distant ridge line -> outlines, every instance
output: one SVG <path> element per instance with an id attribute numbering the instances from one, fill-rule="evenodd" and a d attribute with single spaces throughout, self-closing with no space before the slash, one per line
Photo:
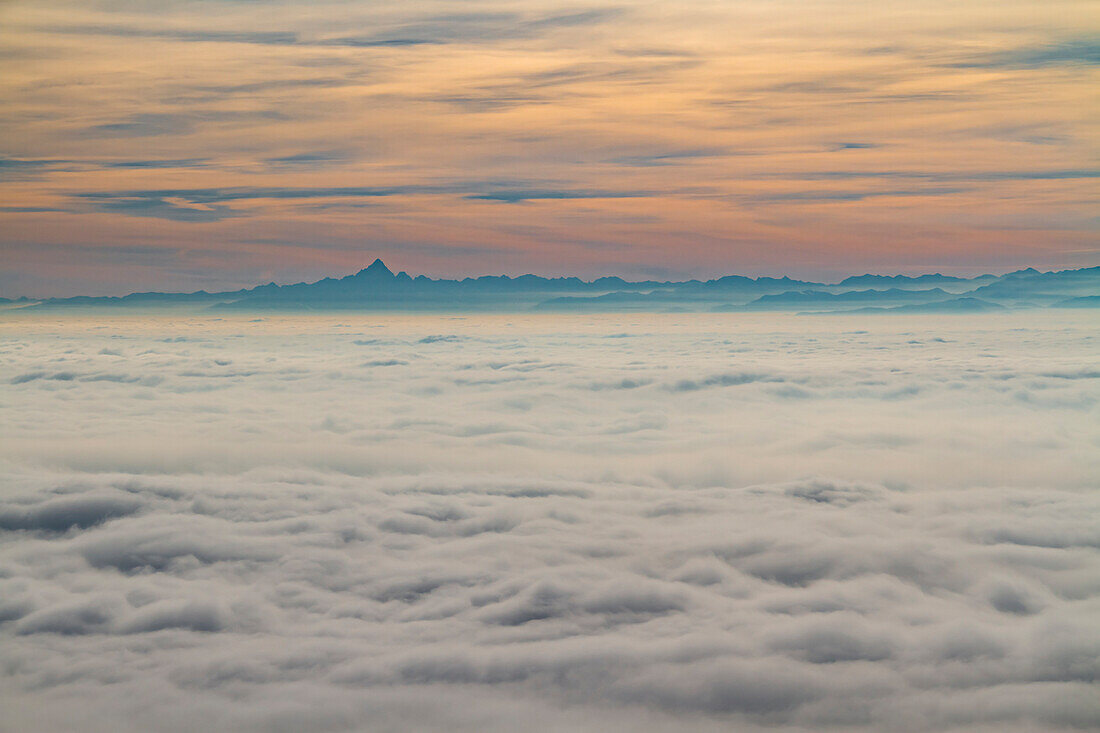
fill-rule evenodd
<path id="1" fill-rule="evenodd" d="M 831 311 L 858 305 L 863 310 L 918 312 L 998 310 L 1002 307 L 1093 307 L 1094 296 L 1100 295 L 1100 267 L 1043 272 L 1031 267 L 1000 275 L 986 274 L 968 278 L 932 273 L 918 276 L 867 274 L 850 276 L 834 284 L 784 277 L 728 275 L 708 280 L 631 281 L 614 276 L 585 280 L 571 276 L 560 277 L 488 275 L 458 279 L 434 278 L 393 271 L 378 257 L 369 266 L 347 276 L 281 285 L 271 283 L 233 291 L 142 292 L 121 296 L 83 296 L 42 299 L 0 299 L 0 306 L 32 309 L 86 307 L 195 307 L 222 310 L 325 310 L 417 311 L 514 310 L 553 311 L 712 311 L 816 309 Z M 967 303 L 949 307 L 948 303 L 965 295 Z"/>

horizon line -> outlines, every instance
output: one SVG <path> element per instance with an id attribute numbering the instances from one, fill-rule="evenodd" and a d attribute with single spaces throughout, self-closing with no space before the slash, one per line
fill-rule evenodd
<path id="1" fill-rule="evenodd" d="M 529 278 L 547 281 L 561 281 L 574 280 L 585 285 L 591 285 L 602 280 L 621 280 L 625 285 L 642 284 L 658 284 L 663 285 L 714 282 L 728 278 L 742 278 L 753 281 L 768 280 L 788 280 L 809 285 L 836 286 L 852 279 L 873 277 L 877 278 L 914 280 L 939 277 L 962 281 L 969 281 L 992 277 L 998 278 L 1017 273 L 1032 272 L 1039 274 L 1095 269 L 1100 265 L 1095 265 L 1057 270 L 1041 270 L 1033 266 L 1025 266 L 999 273 L 989 271 L 970 276 L 951 275 L 940 272 L 925 272 L 915 275 L 866 272 L 849 274 L 833 282 L 795 278 L 788 275 L 744 275 L 734 272 L 708 278 L 664 279 L 653 278 L 634 280 L 618 275 L 603 275 L 588 279 L 575 275 L 542 275 L 530 272 L 513 276 L 505 274 L 485 274 L 461 277 L 433 276 L 423 274 L 411 275 L 405 269 L 395 272 L 386 265 L 381 257 L 375 257 L 370 265 L 344 275 L 328 275 L 312 280 L 258 282 L 227 290 L 151 290 L 131 291 L 122 295 L 90 295 L 80 294 L 41 296 L 22 295 L 9 297 L 0 294 L 0 301 L 16 302 L 61 300 L 83 298 L 102 300 L 120 299 L 136 295 L 158 294 L 171 295 L 222 294 L 248 291 L 263 287 L 285 287 L 303 285 L 313 285 L 329 280 L 340 280 L 361 275 L 375 269 L 388 273 L 393 278 L 406 277 L 411 281 L 450 282 L 458 283 L 492 279 L 511 281 Z"/>

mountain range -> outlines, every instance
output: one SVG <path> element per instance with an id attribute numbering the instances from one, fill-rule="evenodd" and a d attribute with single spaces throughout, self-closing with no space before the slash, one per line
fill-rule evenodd
<path id="1" fill-rule="evenodd" d="M 1044 272 L 1029 268 L 1001 275 L 988 274 L 969 279 L 935 274 L 917 276 L 868 274 L 850 277 L 833 284 L 782 278 L 731 275 L 709 280 L 665 281 L 628 281 L 615 276 L 586 281 L 575 277 L 489 276 L 460 279 L 435 279 L 392 271 L 378 258 L 370 266 L 345 277 L 283 285 L 273 283 L 236 291 L 176 293 L 146 292 L 117 297 L 84 297 L 0 300 L 0 308 L 32 310 L 86 308 L 179 308 L 229 312 L 339 310 L 439 312 L 473 311 L 608 312 L 729 312 L 748 311 L 841 312 L 972 312 L 1031 307 L 1094 308 L 1100 306 L 1100 267 Z"/>

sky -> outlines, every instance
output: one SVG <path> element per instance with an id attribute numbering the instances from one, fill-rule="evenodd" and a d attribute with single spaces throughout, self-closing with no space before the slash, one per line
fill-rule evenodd
<path id="1" fill-rule="evenodd" d="M 1100 103 L 1100 9 L 1088 0 L 1027 1 L 686 0 L 682 2 L 457 1 L 361 2 L 142 1 L 16 2 L 0 4 L 0 297 L 124 293 L 139 290 L 215 290 L 352 273 L 381 256 L 392 269 L 436 276 L 523 274 L 681 278 L 737 273 L 822 279 L 866 272 L 979 274 L 1028 267 L 1063 269 L 1100 264 Z"/>

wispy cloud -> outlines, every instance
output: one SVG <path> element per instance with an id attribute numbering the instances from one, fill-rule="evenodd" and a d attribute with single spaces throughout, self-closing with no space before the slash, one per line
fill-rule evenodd
<path id="1" fill-rule="evenodd" d="M 267 163 L 277 166 L 302 167 L 317 167 L 329 165 L 348 160 L 348 155 L 340 151 L 316 151 L 264 159 Z"/>
<path id="2" fill-rule="evenodd" d="M 511 203 L 535 200 L 608 199 L 619 198 L 635 198 L 653 196 L 652 192 L 638 191 L 590 190 L 522 189 L 469 194 L 465 197 L 469 199 L 496 201 Z"/>
<path id="3" fill-rule="evenodd" d="M 722 149 L 710 148 L 669 151 L 649 154 L 631 155 L 608 159 L 606 162 L 618 165 L 633 167 L 653 167 L 673 165 L 698 159 L 721 157 L 731 155 L 730 151 Z"/>
<path id="4" fill-rule="evenodd" d="M 66 210 L 61 208 L 51 207 L 21 206 L 0 206 L 0 212 L 11 213 L 51 213 L 55 212 L 60 213 L 66 212 Z"/>
<path id="5" fill-rule="evenodd" d="M 1090 264 L 1095 252 L 1091 119 L 1081 111 L 1097 61 L 1097 27 L 1074 0 L 960 6 L 939 0 L 914 16 L 894 0 L 871 12 L 843 3 L 830 6 L 828 20 L 775 3 L 686 0 L 671 14 L 658 4 L 552 0 L 378 3 L 314 2 L 93 3 L 16 0 L 5 4 L 4 74 L 0 76 L 0 184 L 5 201 L 0 240 L 85 246 L 146 238 L 153 218 L 159 235 L 185 253 L 198 236 L 236 241 L 286 238 L 340 244 L 341 264 L 375 241 L 407 250 L 418 270 L 483 272 L 485 254 L 460 249 L 475 240 L 513 269 L 601 274 L 631 259 L 630 269 L 724 272 L 734 263 L 760 274 L 797 269 L 804 278 L 867 261 L 907 267 L 931 260 L 944 267 L 991 269 L 1006 258 L 1051 267 Z M 312 273 L 311 256 L 257 244 L 234 249 L 241 274 L 271 266 Z M 38 208 L 72 211 L 36 229 Z M 25 265 L 42 273 L 59 269 L 44 257 Z M 883 21 L 905 11 L 906 24 Z M 1032 196 L 1005 195 L 1026 185 Z M 442 255 L 450 246 L 469 260 Z M 202 270 L 181 260 L 179 272 Z"/>
<path id="6" fill-rule="evenodd" d="M 1082 65 L 1089 66 L 1100 65 L 1100 37 L 1089 37 L 1021 47 L 989 53 L 964 62 L 959 62 L 956 66 L 971 67 L 1037 68 L 1060 65 Z"/>
<path id="7" fill-rule="evenodd" d="M 229 207 L 217 204 L 202 204 L 176 197 L 146 195 L 148 196 L 114 197 L 94 200 L 93 208 L 100 212 L 121 214 L 127 216 L 156 218 L 179 222 L 200 223 L 215 222 L 242 215 Z"/>
<path id="8" fill-rule="evenodd" d="M 280 46 L 319 46 L 360 48 L 413 46 L 429 44 L 478 43 L 532 38 L 557 30 L 608 22 L 624 14 L 621 8 L 596 8 L 576 12 L 533 15 L 516 12 L 471 12 L 429 16 L 364 35 L 311 36 L 295 31 L 251 31 L 208 29 L 189 29 L 111 24 L 84 24 L 39 26 L 34 29 L 43 33 L 98 36 L 203 43 L 252 44 Z"/>
<path id="9" fill-rule="evenodd" d="M 1064 180 L 1100 178 L 1100 169 L 1081 169 L 1039 170 L 983 170 L 967 171 L 875 170 L 811 171 L 798 173 L 798 177 L 808 180 L 877 178 L 908 179 L 918 179 L 936 181 L 1000 181 L 1023 180 Z"/>
<path id="10" fill-rule="evenodd" d="M 165 218 L 178 221 L 207 222 L 247 214 L 226 206 L 227 202 L 270 199 L 289 200 L 364 198 L 368 199 L 416 195 L 460 195 L 467 199 L 513 203 L 535 200 L 559 200 L 633 198 L 649 196 L 651 192 L 623 190 L 525 188 L 522 181 L 514 184 L 495 182 L 458 182 L 435 184 L 414 184 L 391 186 L 307 187 L 242 187 L 199 189 L 166 189 L 83 192 L 72 194 L 74 200 L 87 202 L 96 211 L 120 213 L 132 216 Z"/>
<path id="11" fill-rule="evenodd" d="M 0 157 L 0 181 L 24 181 L 43 177 L 47 172 L 69 169 L 80 166 L 80 163 L 76 161 L 56 159 L 42 159 L 10 158 Z"/>
<path id="12" fill-rule="evenodd" d="M 790 191 L 772 194 L 761 194 L 748 197 L 749 200 L 756 202 L 838 202 L 861 201 L 872 198 L 891 197 L 916 197 L 943 196 L 967 192 L 974 189 L 954 187 L 930 187 L 922 189 L 895 189 L 860 191 Z"/>
<path id="13" fill-rule="evenodd" d="M 201 109 L 193 111 L 174 113 L 144 113 L 131 116 L 119 121 L 93 125 L 83 129 L 82 134 L 87 137 L 112 138 L 151 137 L 193 134 L 201 125 L 208 123 L 228 122 L 269 121 L 285 119 L 285 115 L 277 110 L 229 110 Z"/>
<path id="14" fill-rule="evenodd" d="M 880 146 L 878 144 L 862 142 L 839 142 L 831 144 L 831 149 L 835 152 L 846 150 L 853 150 L 872 149 Z"/>
<path id="15" fill-rule="evenodd" d="M 532 17 L 512 12 L 480 12 L 460 13 L 428 17 L 372 34 L 359 36 L 339 36 L 316 41 L 320 45 L 363 47 L 410 46 L 429 44 L 468 43 L 481 43 L 532 38 L 560 29 L 609 22 L 622 14 L 622 10 L 614 7 Z"/>
<path id="16" fill-rule="evenodd" d="M 197 168 L 207 166 L 210 160 L 206 159 L 165 159 L 163 160 L 129 160 L 104 162 L 103 166 L 107 168 L 140 169 L 185 168 Z"/>
<path id="17" fill-rule="evenodd" d="M 35 30 L 43 33 L 80 35 L 109 36 L 121 38 L 156 39 L 172 41 L 211 43 L 236 43 L 274 45 L 285 45 L 298 43 L 298 34 L 294 32 L 269 32 L 209 30 L 98 24 L 78 25 L 65 25 L 38 26 Z"/>

